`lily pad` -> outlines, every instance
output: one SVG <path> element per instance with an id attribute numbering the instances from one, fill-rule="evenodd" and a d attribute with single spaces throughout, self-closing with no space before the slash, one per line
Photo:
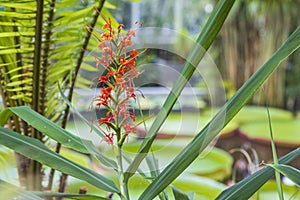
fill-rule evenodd
<path id="1" fill-rule="evenodd" d="M 233 120 L 239 124 L 243 124 L 251 122 L 267 122 L 268 120 L 268 116 L 266 107 L 254 106 L 244 106 L 240 111 L 234 118 Z M 291 112 L 284 110 L 276 108 L 269 108 L 271 119 L 274 121 L 287 121 L 293 119 L 292 114 Z"/>
<path id="2" fill-rule="evenodd" d="M 212 117 L 213 116 L 211 116 L 207 114 L 193 113 L 171 113 L 166 120 L 159 131 L 158 137 L 168 136 L 171 137 L 193 137 L 200 132 L 203 127 L 209 122 Z M 234 122 L 227 124 L 227 126 L 220 132 L 223 133 L 227 133 L 232 131 L 238 128 L 238 124 Z M 153 119 L 145 121 L 148 130 L 154 121 L 154 119 Z M 138 127 L 143 130 L 144 129 L 144 125 L 142 124 Z"/>
<path id="3" fill-rule="evenodd" d="M 300 145 L 300 120 L 298 119 L 293 119 L 295 120 L 287 121 L 276 121 L 272 122 L 272 129 L 275 142 L 286 146 L 296 146 L 296 147 Z M 253 139 L 258 139 L 270 141 L 270 133 L 269 126 L 268 122 L 258 122 L 256 123 L 248 123 L 241 126 L 240 130 L 250 138 Z M 271 117 L 273 120 L 272 116 Z"/>
<path id="4" fill-rule="evenodd" d="M 278 199 L 278 193 L 276 183 L 275 181 L 269 181 L 264 185 L 263 185 L 257 193 L 253 197 L 254 200 L 263 200 L 274 199 Z M 289 186 L 284 184 L 282 185 L 283 189 L 284 199 L 300 199 L 300 195 L 299 188 L 298 188 L 294 186 Z"/>

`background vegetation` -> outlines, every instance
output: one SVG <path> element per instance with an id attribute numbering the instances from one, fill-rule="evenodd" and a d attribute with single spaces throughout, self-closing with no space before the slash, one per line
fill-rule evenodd
<path id="1" fill-rule="evenodd" d="M 96 72 L 91 60 L 85 60 L 84 54 L 93 51 L 99 42 L 90 38 L 105 24 L 100 16 L 100 12 L 107 18 L 113 19 L 113 25 L 118 26 L 112 15 L 120 22 L 132 23 L 132 18 L 145 19 L 145 27 L 147 23 L 161 27 L 174 28 L 192 35 L 202 30 L 195 41 L 207 51 L 215 39 L 214 47 L 222 45 L 223 49 L 214 49 L 212 54 L 218 58 L 220 69 L 229 81 L 229 89 L 237 91 L 201 131 L 196 134 L 187 146 L 183 147 L 176 157 L 161 172 L 155 165 L 154 160 L 147 160 L 152 173 L 148 175 L 140 173 L 149 182 L 143 188 L 140 199 L 151 199 L 158 195 L 160 199 L 165 199 L 168 192 L 164 190 L 189 166 L 252 97 L 261 85 L 270 77 L 269 81 L 264 87 L 264 91 L 253 98 L 252 103 L 265 104 L 297 111 L 298 93 L 298 71 L 299 66 L 297 52 L 290 57 L 287 63 L 281 62 L 295 51 L 300 45 L 299 17 L 295 7 L 296 1 L 291 1 L 287 4 L 275 1 L 263 3 L 257 1 L 245 2 L 239 0 L 232 9 L 233 1 L 218 1 L 213 11 L 210 7 L 214 2 L 199 4 L 193 1 L 186 4 L 179 0 L 174 1 L 174 8 L 168 0 L 159 5 L 156 1 L 139 4 L 124 3 L 125 8 L 120 9 L 118 1 L 45 1 L 41 0 L 33 1 L 18 0 L 13 2 L 2 0 L 0 15 L 0 82 L 0 89 L 4 111 L 0 115 L 0 143 L 14 150 L 20 187 L 15 186 L 1 180 L 0 188 L 12 188 L 12 193 L 4 193 L 8 198 L 18 196 L 31 199 L 47 198 L 108 199 L 103 195 L 81 195 L 65 193 L 67 176 L 70 175 L 91 184 L 100 190 L 118 195 L 122 199 L 129 199 L 128 188 L 129 180 L 135 180 L 133 174 L 139 170 L 139 166 L 150 150 L 160 128 L 168 116 L 185 85 L 195 70 L 192 64 L 197 65 L 201 60 L 205 52 L 194 47 L 182 67 L 181 74 L 174 84 L 172 91 L 147 132 L 147 138 L 135 148 L 136 156 L 132 157 L 128 167 L 124 172 L 118 168 L 116 162 L 101 152 L 90 142 L 78 137 L 66 130 L 71 104 L 75 86 L 83 89 L 94 82 L 80 77 L 79 69 Z M 273 156 L 275 164 L 266 166 L 219 194 L 217 199 L 249 198 L 266 182 L 274 175 L 275 169 L 299 185 L 299 170 L 285 164 L 295 159 L 299 154 L 299 148 L 277 160 L 277 155 Z M 78 151 L 97 163 L 113 169 L 123 178 L 119 184 L 105 173 L 97 173 L 81 163 L 75 162 L 60 153 L 62 146 Z M 150 17 L 141 15 L 132 9 L 139 5 L 156 13 L 161 5 L 166 10 L 160 16 Z M 45 192 L 53 189 L 53 179 L 55 170 L 62 172 L 56 192 Z M 175 199 L 192 198 L 174 187 L 179 186 L 175 184 L 172 190 Z M 132 10 L 130 19 L 121 17 L 129 6 Z M 184 9 L 192 4 L 190 19 L 184 13 Z M 221 32 L 220 37 L 216 38 L 230 10 L 231 14 Z M 208 16 L 203 18 L 198 17 L 196 6 L 202 8 L 200 12 Z M 270 76 L 280 63 L 279 70 Z M 281 187 L 277 188 L 282 199 Z M 269 120 L 270 131 L 272 134 L 272 126 Z M 284 11 L 290 11 L 288 17 Z M 266 8 L 270 12 L 265 15 Z M 111 15 L 109 10 L 117 14 Z"/>

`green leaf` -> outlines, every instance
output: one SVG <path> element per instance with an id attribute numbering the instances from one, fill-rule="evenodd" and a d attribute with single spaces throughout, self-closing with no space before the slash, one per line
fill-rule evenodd
<path id="1" fill-rule="evenodd" d="M 278 164 L 272 164 L 274 165 L 269 165 L 272 167 L 291 180 L 299 187 L 300 187 L 300 170 L 288 165 Z"/>
<path id="2" fill-rule="evenodd" d="M 93 10 L 91 7 L 87 7 L 87 8 L 79 10 L 75 12 L 70 13 L 59 19 L 55 21 L 54 26 L 58 26 L 63 24 L 67 24 L 71 22 L 73 23 L 74 20 L 78 19 L 82 19 L 90 15 Z"/>
<path id="3" fill-rule="evenodd" d="M 26 90 L 29 91 L 32 89 L 32 86 L 27 86 L 23 87 L 11 88 L 7 88 L 7 91 L 14 92 L 21 92 Z"/>
<path id="4" fill-rule="evenodd" d="M 33 193 L 37 195 L 37 196 L 44 197 L 62 197 L 70 199 L 85 200 L 108 200 L 108 198 L 102 197 L 96 195 L 86 194 L 72 194 L 64 193 L 48 192 L 41 192 L 35 191 L 31 193 Z"/>
<path id="5" fill-rule="evenodd" d="M 4 109 L 4 110 L 0 112 L 0 126 L 4 126 L 8 120 L 9 118 L 12 114 L 12 112 L 8 109 Z"/>
<path id="6" fill-rule="evenodd" d="M 32 27 L 32 23 L 27 22 L 23 21 L 24 22 L 0 22 L 0 26 L 11 26 L 26 27 Z"/>
<path id="7" fill-rule="evenodd" d="M 0 50 L 0 55 L 8 54 L 23 53 L 28 53 L 33 51 L 33 48 L 29 48 L 25 47 L 21 49 L 10 49 Z"/>
<path id="8" fill-rule="evenodd" d="M 6 86 L 8 87 L 12 87 L 19 86 L 19 85 L 27 83 L 31 83 L 33 81 L 30 79 L 24 79 L 26 80 L 21 80 L 8 83 Z"/>
<path id="9" fill-rule="evenodd" d="M 22 189 L 14 185 L 4 181 L 0 179 L 0 193 L 1 199 L 24 199 L 37 200 L 41 200 L 43 199 L 33 193 Z"/>
<path id="10" fill-rule="evenodd" d="M 24 79 L 24 77 L 32 77 L 33 73 L 31 72 L 29 72 L 25 74 L 19 74 L 11 76 L 10 80 L 12 81 L 14 80 L 18 80 L 21 79 L 19 78 Z"/>
<path id="11" fill-rule="evenodd" d="M 10 17 L 22 19 L 22 20 L 27 19 L 34 19 L 36 15 L 35 13 L 26 13 L 28 14 L 23 13 L 8 11 L 0 11 L 0 16 Z"/>
<path id="12" fill-rule="evenodd" d="M 25 10 L 25 9 L 30 11 L 34 11 L 36 10 L 35 5 L 31 4 L 30 2 L 22 3 L 3 3 L 2 1 L 1 6 L 13 8 L 17 8 L 20 9 Z"/>
<path id="13" fill-rule="evenodd" d="M 78 137 L 66 130 L 62 128 L 28 107 L 24 106 L 18 107 L 8 108 L 4 110 L 0 113 L 0 125 L 3 126 L 6 122 L 13 112 L 29 124 L 38 130 L 54 140 L 74 150 L 87 154 L 94 154 L 105 166 L 110 167 L 117 170 L 117 166 L 116 162 L 102 155 L 99 151 L 93 144 L 91 141 L 83 139 Z"/>
<path id="14" fill-rule="evenodd" d="M 33 65 L 28 65 L 24 66 L 16 67 L 5 73 L 10 74 L 18 74 L 19 71 L 22 71 L 28 68 L 28 69 L 33 67 L 31 66 Z M 15 63 L 14 63 L 12 64 L 17 64 Z"/>
<path id="15" fill-rule="evenodd" d="M 236 93 L 220 110 L 215 116 L 200 132 L 193 140 L 165 169 L 150 185 L 140 197 L 140 199 L 151 199 L 161 192 L 166 187 L 190 165 L 197 157 L 207 146 L 231 120 L 253 95 L 257 90 L 271 74 L 279 64 L 283 60 L 297 49 L 300 45 L 300 26 L 295 31 L 279 49 L 274 53 L 272 57 L 257 70 Z M 130 173 L 135 172 L 135 165 L 143 159 L 143 156 L 139 155 L 132 166 L 128 170 Z M 166 114 L 163 114 L 163 112 L 169 111 L 169 107 L 165 103 L 164 107 L 158 115 L 158 118 L 164 118 Z M 150 138 L 142 148 L 141 152 L 147 152 L 152 142 Z M 223 6 L 228 6 L 228 1 L 218 1 L 224 4 Z M 178 94 L 173 91 L 170 95 Z M 217 4 L 216 9 L 220 9 Z M 169 105 L 168 98 L 166 101 Z M 205 32 L 206 36 L 209 32 Z M 226 116 L 224 122 L 224 114 Z M 162 121 L 158 120 L 157 123 Z M 159 126 L 156 123 L 155 126 Z"/>
<path id="16" fill-rule="evenodd" d="M 105 1 L 104 7 L 108 9 L 116 9 L 117 7 L 117 6 L 107 1 Z"/>
<path id="17" fill-rule="evenodd" d="M 32 36 L 32 37 L 34 36 L 34 32 L 2 32 L 1 34 L 0 32 L 0 37 L 8 37 L 23 36 Z"/>
<path id="18" fill-rule="evenodd" d="M 90 140 L 87 140 L 80 138 L 66 130 L 62 128 L 28 107 L 24 106 L 19 107 L 15 107 L 6 109 L 10 110 L 36 129 L 43 133 L 54 140 L 74 150 L 87 154 L 94 154 L 105 166 L 110 167 L 117 170 L 117 166 L 116 162 L 102 155 L 99 151 L 93 144 Z M 0 113 L 0 117 L 4 117 L 2 119 L 2 120 L 8 117 L 9 113 L 5 109 L 3 112 L 3 116 Z"/>
<path id="19" fill-rule="evenodd" d="M 138 166 L 144 158 L 146 154 L 149 150 L 155 138 L 158 131 L 170 112 L 172 108 L 183 89 L 195 70 L 195 66 L 199 64 L 206 51 L 212 43 L 214 39 L 217 35 L 231 8 L 235 0 L 224 1 L 219 1 L 215 8 L 210 17 L 204 26 L 202 31 L 199 36 L 197 40 L 197 44 L 193 48 L 185 64 L 184 65 L 180 75 L 171 91 L 168 96 L 162 108 L 158 114 L 154 122 L 148 132 L 147 139 L 145 139 L 139 150 L 139 153 L 136 157 L 133 162 L 128 168 L 125 174 L 125 181 L 128 181 L 129 177 L 135 172 Z M 185 162 L 188 166 L 197 156 L 199 152 L 199 148 L 193 149 L 194 153 L 193 159 L 189 161 Z M 154 196 L 150 195 L 152 199 L 156 194 L 153 193 Z M 168 186 L 166 184 L 164 187 Z M 161 186 L 161 191 L 163 188 Z"/>
<path id="20" fill-rule="evenodd" d="M 77 151 L 84 153 L 89 153 L 89 152 L 83 144 L 89 145 L 93 145 L 90 141 L 82 139 L 76 136 L 64 129 L 57 125 L 38 113 L 28 107 L 24 106 L 19 106 L 21 107 L 15 107 L 7 108 L 25 121 L 39 131 L 43 133 L 54 140 L 60 143 Z M 7 118 L 7 111 L 4 111 Z"/>
<path id="21" fill-rule="evenodd" d="M 119 195 L 120 191 L 114 183 L 114 182 L 97 173 L 74 162 L 69 160 L 54 152 L 49 149 L 37 139 L 31 138 L 1 127 L 0 128 L 0 144 L 5 146 L 18 152 L 23 155 L 39 162 L 45 165 L 64 173 L 85 181 L 97 187 L 106 191 L 118 193 Z"/>
<path id="22" fill-rule="evenodd" d="M 272 125 L 271 121 L 270 112 L 267 106 L 268 121 L 269 125 L 269 129 L 271 141 L 272 152 L 274 164 L 278 165 L 278 159 L 277 155 L 276 148 L 273 135 Z M 280 175 L 279 172 L 275 171 L 275 177 L 278 191 L 279 199 L 282 200 L 284 199 Z"/>
<path id="23" fill-rule="evenodd" d="M 98 72 L 98 69 L 94 66 L 91 65 L 91 64 L 83 62 L 81 66 L 81 70 L 82 69 L 93 72 Z"/>
<path id="24" fill-rule="evenodd" d="M 175 200 L 189 200 L 189 197 L 184 193 L 180 190 L 174 186 L 171 186 L 172 190 Z"/>
<path id="25" fill-rule="evenodd" d="M 216 199 L 217 200 L 231 200 L 248 199 L 264 184 L 274 175 L 274 170 L 271 166 L 267 166 L 247 177 L 241 181 L 230 187 L 222 192 Z M 300 148 L 299 148 L 295 150 L 286 155 L 279 159 L 279 163 L 281 164 L 285 164 L 290 162 L 296 158 L 300 153 Z"/>

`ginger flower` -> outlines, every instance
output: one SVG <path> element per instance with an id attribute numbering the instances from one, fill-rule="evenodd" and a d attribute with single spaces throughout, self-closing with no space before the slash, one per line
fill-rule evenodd
<path id="1" fill-rule="evenodd" d="M 105 136 L 103 140 L 111 144 L 112 144 L 117 140 L 117 145 L 122 146 L 128 134 L 137 133 L 137 126 L 135 122 L 136 117 L 134 108 L 131 104 L 136 101 L 136 93 L 133 80 L 139 77 L 140 73 L 138 70 L 136 61 L 140 54 L 144 52 L 138 52 L 135 48 L 128 52 L 127 51 L 132 45 L 132 37 L 135 37 L 135 31 L 131 29 L 126 32 L 124 30 L 124 25 L 120 24 L 117 28 L 114 28 L 111 19 L 105 19 L 106 22 L 102 28 L 103 32 L 99 33 L 99 36 L 94 35 L 99 43 L 98 47 L 101 51 L 101 55 L 95 57 L 97 67 L 102 67 L 105 69 L 105 73 L 98 77 L 98 86 L 101 87 L 99 95 L 95 97 L 93 101 L 98 108 L 99 109 L 107 109 L 106 116 L 101 118 L 98 122 L 98 126 L 103 125 L 107 128 L 103 131 Z"/>

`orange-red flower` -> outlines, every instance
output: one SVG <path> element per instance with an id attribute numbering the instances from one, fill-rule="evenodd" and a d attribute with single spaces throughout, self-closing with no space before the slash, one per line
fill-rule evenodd
<path id="1" fill-rule="evenodd" d="M 99 82 L 102 83 L 108 82 L 109 80 L 110 79 L 106 76 L 100 76 L 99 78 Z"/>
<path id="2" fill-rule="evenodd" d="M 130 57 L 132 58 L 136 58 L 139 54 L 139 52 L 135 49 L 133 49 L 130 53 Z"/>
<path id="3" fill-rule="evenodd" d="M 103 140 L 113 145 L 114 138 L 115 134 L 119 138 L 118 145 L 121 145 L 129 133 L 136 133 L 137 129 L 134 123 L 136 118 L 134 110 L 130 100 L 132 99 L 136 102 L 136 97 L 133 79 L 137 78 L 139 74 L 136 65 L 136 61 L 140 53 L 135 49 L 131 50 L 128 55 L 126 48 L 132 46 L 132 37 L 135 37 L 135 33 L 132 29 L 128 30 L 126 34 L 123 34 L 122 30 L 125 25 L 121 24 L 116 28 L 114 28 L 110 19 L 105 20 L 106 24 L 102 27 L 104 31 L 98 34 L 101 38 L 97 38 L 99 42 L 98 48 L 102 50 L 100 57 L 95 56 L 97 66 L 102 66 L 106 71 L 106 75 L 99 76 L 98 86 L 100 86 L 100 94 L 94 100 L 98 108 L 104 107 L 108 110 L 105 116 L 100 119 L 98 123 L 99 125 L 105 125 L 107 131 L 104 131 L 105 138 Z"/>

